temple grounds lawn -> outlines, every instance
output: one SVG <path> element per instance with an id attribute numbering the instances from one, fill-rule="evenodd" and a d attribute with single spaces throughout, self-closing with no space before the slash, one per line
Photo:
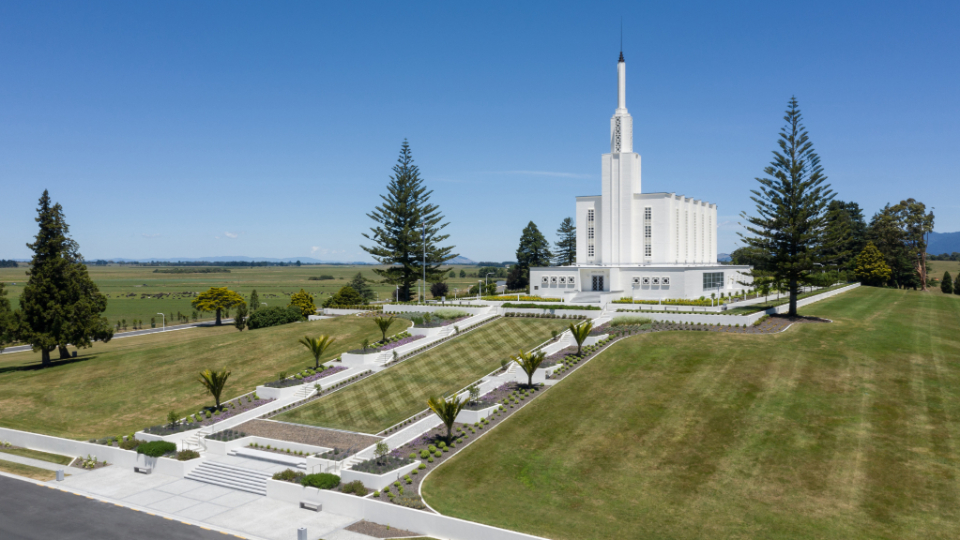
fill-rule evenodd
<path id="1" fill-rule="evenodd" d="M 801 309 L 801 313 L 832 319 L 834 324 L 799 324 L 779 335 L 732 335 L 692 332 L 658 333 L 633 337 L 616 344 L 436 470 L 424 481 L 424 499 L 441 513 L 560 540 L 644 538 L 671 539 L 735 538 L 752 539 L 927 539 L 960 537 L 960 297 L 904 291 L 861 288 Z"/>
<path id="2" fill-rule="evenodd" d="M 502 318 L 486 325 L 340 391 L 272 418 L 276 420 L 369 433 L 376 433 L 425 409 L 428 397 L 458 390 L 498 368 L 501 361 L 523 349 L 528 350 L 551 338 L 551 330 L 561 331 L 570 322 L 551 319 Z"/>
<path id="3" fill-rule="evenodd" d="M 39 369 L 40 355 L 29 352 L 0 355 L 0 426 L 77 439 L 86 439 L 121 435 L 164 422 L 169 411 L 173 410 L 182 416 L 214 403 L 196 379 L 199 370 L 224 368 L 232 370 L 223 398 L 228 399 L 251 391 L 258 385 L 274 379 L 280 371 L 295 372 L 314 363 L 313 357 L 297 340 L 305 335 L 333 334 L 337 340 L 320 361 L 330 360 L 346 350 L 357 348 L 363 339 L 377 340 L 381 334 L 370 318 L 341 317 L 241 332 L 228 325 L 218 328 L 196 328 L 123 339 L 81 350 L 77 358 L 54 364 L 51 368 Z M 393 333 L 403 331 L 401 325 L 395 324 L 391 329 Z"/>

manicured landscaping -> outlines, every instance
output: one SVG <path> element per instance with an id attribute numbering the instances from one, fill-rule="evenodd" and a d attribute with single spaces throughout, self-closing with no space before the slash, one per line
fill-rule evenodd
<path id="1" fill-rule="evenodd" d="M 55 479 L 56 475 L 55 471 L 40 468 L 0 459 L 0 471 L 6 473 L 41 481 L 49 481 Z"/>
<path id="2" fill-rule="evenodd" d="M 958 468 L 960 452 L 954 442 L 960 434 L 960 369 L 960 297 L 885 289 L 860 288 L 800 309 L 802 314 L 832 319 L 834 324 L 800 324 L 776 335 L 726 335 L 698 332 L 658 332 L 624 339 L 579 368 L 502 425 L 462 451 L 428 477 L 421 491 L 426 501 L 440 513 L 559 540 L 589 538 L 617 540 L 641 534 L 653 538 L 872 538 L 901 539 L 951 538 L 960 535 Z"/>
<path id="3" fill-rule="evenodd" d="M 564 323 L 551 319 L 504 318 L 485 325 L 347 388 L 275 417 L 275 420 L 369 433 L 376 433 L 425 409 L 427 397 L 459 390 L 496 369 L 501 362 L 520 349 L 530 349 L 549 339 L 553 330 L 561 331 L 564 327 Z"/>
<path id="4" fill-rule="evenodd" d="M 41 451 L 24 448 L 9 446 L 1 446 L 0 452 L 49 462 L 62 465 L 69 465 L 73 458 L 56 454 L 49 453 Z"/>
<path id="5" fill-rule="evenodd" d="M 51 368 L 39 369 L 40 354 L 20 353 L 0 356 L 0 426 L 83 440 L 127 434 L 165 421 L 169 412 L 174 411 L 182 417 L 213 405 L 213 400 L 196 380 L 198 372 L 208 368 L 226 368 L 233 371 L 223 395 L 226 399 L 245 394 L 284 371 L 293 372 L 314 365 L 313 355 L 296 341 L 306 335 L 328 334 L 336 337 L 336 342 L 325 352 L 321 361 L 327 361 L 356 346 L 364 339 L 380 339 L 380 332 L 369 319 L 347 316 L 331 319 L 239 332 L 231 327 L 193 329 L 100 343 L 81 351 L 77 358 L 55 363 Z M 395 326 L 398 332 L 404 328 L 402 321 Z"/>

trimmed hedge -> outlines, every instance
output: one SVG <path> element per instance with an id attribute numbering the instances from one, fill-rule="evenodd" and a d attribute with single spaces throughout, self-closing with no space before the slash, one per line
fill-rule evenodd
<path id="1" fill-rule="evenodd" d="M 332 489 L 338 487 L 340 484 L 340 476 L 328 473 L 306 474 L 301 480 L 301 484 L 306 487 L 313 487 L 321 489 Z"/>
<path id="2" fill-rule="evenodd" d="M 251 330 L 302 321 L 304 319 L 299 308 L 294 306 L 278 307 L 268 307 L 259 309 L 248 318 L 247 327 Z"/>
<path id="3" fill-rule="evenodd" d="M 154 441 L 140 444 L 137 448 L 137 453 L 152 457 L 160 457 L 169 453 L 176 452 L 178 446 L 174 443 L 163 441 Z"/>

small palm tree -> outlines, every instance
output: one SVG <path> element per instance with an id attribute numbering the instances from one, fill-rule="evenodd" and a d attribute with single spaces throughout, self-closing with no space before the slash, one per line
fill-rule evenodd
<path id="1" fill-rule="evenodd" d="M 581 355 L 582 346 L 589 335 L 593 328 L 592 322 L 587 321 L 577 325 L 570 322 L 569 329 L 578 346 L 577 355 Z"/>
<path id="2" fill-rule="evenodd" d="M 517 355 L 510 358 L 519 365 L 528 376 L 528 386 L 532 386 L 532 378 L 535 372 L 543 362 L 546 356 L 543 351 L 531 352 L 525 352 L 521 349 Z"/>
<path id="3" fill-rule="evenodd" d="M 374 321 L 382 333 L 382 342 L 386 342 L 386 334 L 389 328 L 395 320 L 394 316 L 387 317 L 379 316 L 375 318 L 374 317 Z"/>
<path id="4" fill-rule="evenodd" d="M 449 400 L 442 397 L 430 397 L 427 402 L 428 407 L 439 417 L 447 429 L 447 441 L 452 440 L 452 428 L 456 418 L 467 402 L 466 399 L 455 396 Z"/>
<path id="5" fill-rule="evenodd" d="M 207 369 L 200 373 L 198 380 L 208 390 L 215 400 L 217 410 L 221 410 L 221 395 L 231 372 L 224 369 L 218 372 Z"/>
<path id="6" fill-rule="evenodd" d="M 319 368 L 319 359 L 328 347 L 329 347 L 335 342 L 335 338 L 325 335 L 321 335 L 316 338 L 310 338 L 306 336 L 299 340 L 299 343 L 303 344 L 313 355 L 315 359 L 315 370 Z"/>

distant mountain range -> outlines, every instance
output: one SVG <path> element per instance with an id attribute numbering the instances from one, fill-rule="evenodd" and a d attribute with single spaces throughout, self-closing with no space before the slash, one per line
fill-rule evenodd
<path id="1" fill-rule="evenodd" d="M 720 262 L 731 262 L 731 255 L 726 253 L 719 253 L 717 256 L 717 261 Z"/>
<path id="2" fill-rule="evenodd" d="M 327 264 L 350 265 L 359 265 L 376 264 L 371 262 L 359 261 L 349 262 L 320 260 L 308 257 L 286 258 L 252 257 L 244 256 L 221 256 L 217 257 L 187 258 L 142 258 L 138 259 L 122 258 L 103 259 L 119 263 L 165 263 L 188 262 L 208 262 L 215 263 L 238 262 L 246 262 L 295 263 L 299 261 L 303 264 Z M 447 264 L 472 265 L 477 263 L 465 257 L 459 256 L 452 260 Z M 18 262 L 29 262 L 29 259 L 23 259 Z M 89 263 L 98 259 L 88 259 Z"/>
<path id="3" fill-rule="evenodd" d="M 942 233 L 933 232 L 929 235 L 927 252 L 933 255 L 950 254 L 954 252 L 960 252 L 960 232 Z"/>

